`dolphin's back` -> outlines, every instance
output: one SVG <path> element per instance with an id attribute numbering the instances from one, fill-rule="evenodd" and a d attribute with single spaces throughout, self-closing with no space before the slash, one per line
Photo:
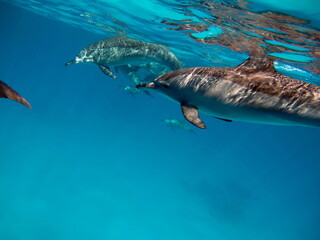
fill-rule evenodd
<path id="1" fill-rule="evenodd" d="M 130 38 L 123 36 L 114 36 L 94 43 L 88 46 L 90 46 L 93 48 L 107 49 L 113 47 L 122 47 L 131 48 L 142 47 L 144 43 L 135 39 Z"/>

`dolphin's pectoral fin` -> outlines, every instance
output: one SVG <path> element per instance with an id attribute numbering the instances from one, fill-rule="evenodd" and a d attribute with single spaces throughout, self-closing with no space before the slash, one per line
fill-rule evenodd
<path id="1" fill-rule="evenodd" d="M 181 102 L 181 109 L 183 114 L 187 121 L 188 121 L 199 128 L 203 129 L 207 128 L 206 127 L 203 121 L 199 118 L 198 113 L 198 108 L 194 107 L 196 106 L 189 105 L 189 104 L 185 102 Z"/>
<path id="2" fill-rule="evenodd" d="M 228 122 L 232 122 L 232 120 L 228 119 L 221 118 L 217 117 L 214 117 L 214 118 Z"/>
<path id="3" fill-rule="evenodd" d="M 108 76 L 113 78 L 117 78 L 117 76 L 111 71 L 109 67 L 105 66 L 99 64 L 98 67 L 99 65 L 100 70 Z"/>

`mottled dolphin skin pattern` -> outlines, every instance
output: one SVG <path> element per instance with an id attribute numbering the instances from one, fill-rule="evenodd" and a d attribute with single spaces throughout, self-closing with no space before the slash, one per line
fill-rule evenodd
<path id="1" fill-rule="evenodd" d="M 14 90 L 5 83 L 4 82 L 0 80 L 0 98 L 7 98 L 18 102 L 31 109 L 31 106 L 26 99 L 25 99 L 21 96 Z"/>
<path id="2" fill-rule="evenodd" d="M 181 65 L 177 57 L 165 46 L 141 41 L 123 36 L 116 36 L 99 41 L 92 44 L 81 50 L 77 55 L 75 59 L 64 64 L 68 66 L 75 63 L 89 62 L 97 64 L 104 73 L 110 77 L 114 78 L 118 77 L 110 70 L 111 65 L 113 67 L 130 64 L 134 66 L 150 62 L 158 62 L 168 67 L 170 72 L 181 68 Z"/>
<path id="3" fill-rule="evenodd" d="M 235 120 L 240 121 L 271 124 L 282 125 L 295 125 L 320 127 L 320 86 L 318 86 L 288 77 L 277 72 L 274 68 L 273 61 L 267 58 L 250 58 L 243 63 L 235 68 L 213 67 L 202 67 L 182 69 L 164 74 L 159 77 L 150 83 L 136 85 L 138 88 L 145 87 L 156 90 L 174 100 L 180 103 L 183 114 L 188 121 L 200 128 L 206 128 L 205 123 L 198 117 L 198 109 L 202 112 L 222 120 L 229 121 Z"/>

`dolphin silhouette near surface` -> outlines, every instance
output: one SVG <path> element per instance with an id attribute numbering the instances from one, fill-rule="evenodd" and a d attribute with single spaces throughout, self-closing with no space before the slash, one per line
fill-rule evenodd
<path id="1" fill-rule="evenodd" d="M 207 127 L 199 117 L 198 111 L 222 120 L 229 121 L 235 120 L 240 121 L 271 124 L 282 125 L 300 125 L 305 126 L 320 127 L 320 86 L 315 85 L 291 78 L 277 72 L 274 68 L 273 60 L 268 58 L 260 58 L 252 57 L 247 60 L 235 68 L 227 67 L 201 67 L 182 69 L 164 74 L 160 76 L 150 83 L 137 84 L 136 88 L 142 88 L 155 89 L 166 96 L 180 103 L 182 112 L 184 116 L 189 122 L 202 129 Z"/>
<path id="2" fill-rule="evenodd" d="M 31 106 L 27 100 L 25 99 L 19 94 L 5 83 L 4 82 L 0 80 L 0 98 L 7 98 L 18 102 L 31 109 Z"/>
<path id="3" fill-rule="evenodd" d="M 77 55 L 75 59 L 64 64 L 68 66 L 75 63 L 89 62 L 97 64 L 103 73 L 112 78 L 118 78 L 111 70 L 110 67 L 115 67 L 129 64 L 133 66 L 137 66 L 144 63 L 153 62 L 161 63 L 169 68 L 169 71 L 180 69 L 181 65 L 177 57 L 166 47 L 162 45 L 140 41 L 135 39 L 124 36 L 117 36 L 109 38 L 94 43 L 81 50 Z"/>

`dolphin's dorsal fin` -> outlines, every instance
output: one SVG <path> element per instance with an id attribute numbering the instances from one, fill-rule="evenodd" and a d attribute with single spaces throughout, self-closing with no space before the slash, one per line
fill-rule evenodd
<path id="1" fill-rule="evenodd" d="M 111 71 L 109 67 L 102 65 L 99 64 L 98 67 L 99 65 L 100 70 L 108 76 L 113 78 L 117 78 L 117 76 Z"/>
<path id="2" fill-rule="evenodd" d="M 205 129 L 206 127 L 203 121 L 199 118 L 198 113 L 198 108 L 194 107 L 196 106 L 189 105 L 189 104 L 185 102 L 181 102 L 181 109 L 183 114 L 187 121 L 188 121 L 194 125 L 202 129 Z"/>
<path id="3" fill-rule="evenodd" d="M 275 68 L 274 67 L 274 58 L 270 56 L 270 57 L 256 57 L 251 56 L 245 61 L 241 64 L 236 67 L 236 70 L 250 72 L 257 72 L 261 71 L 266 72 L 276 72 Z"/>

